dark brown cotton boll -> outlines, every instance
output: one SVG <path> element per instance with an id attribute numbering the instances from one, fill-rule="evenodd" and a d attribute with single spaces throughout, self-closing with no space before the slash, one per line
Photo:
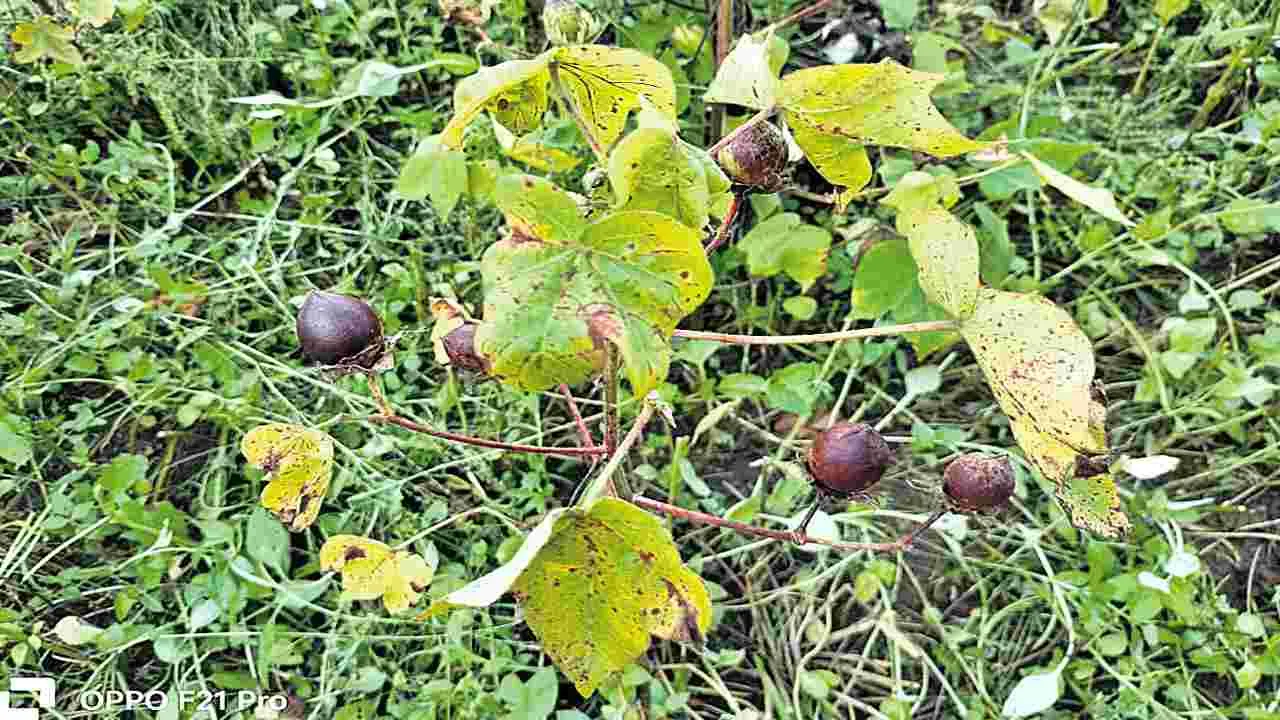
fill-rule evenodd
<path id="1" fill-rule="evenodd" d="M 1013 468 L 1007 457 L 991 457 L 976 453 L 968 453 L 960 456 L 951 461 L 944 472 L 943 490 L 953 509 L 960 512 L 978 512 L 998 509 L 1004 506 L 1013 494 L 1015 487 Z"/>
<path id="2" fill-rule="evenodd" d="M 451 365 L 462 370 L 486 374 L 490 366 L 485 359 L 477 353 L 475 346 L 475 338 L 477 323 L 467 322 L 451 331 L 442 338 L 442 343 Z"/>
<path id="3" fill-rule="evenodd" d="M 784 183 L 783 174 L 788 158 L 788 147 L 785 137 L 779 128 L 768 122 L 757 122 L 734 137 L 716 153 L 716 161 L 734 183 L 771 192 L 780 188 Z"/>
<path id="4" fill-rule="evenodd" d="M 314 290 L 304 301 L 297 316 L 296 329 L 304 357 L 310 361 L 326 365 L 353 364 L 369 368 L 383 356 L 380 347 L 383 342 L 382 322 L 365 300 L 351 296 Z"/>
<path id="5" fill-rule="evenodd" d="M 820 490 L 828 494 L 845 497 L 866 492 L 880 481 L 885 471 L 893 462 L 894 454 L 882 436 L 869 425 L 862 423 L 840 423 L 820 433 L 811 447 L 808 457 L 808 465 L 812 478 Z"/>

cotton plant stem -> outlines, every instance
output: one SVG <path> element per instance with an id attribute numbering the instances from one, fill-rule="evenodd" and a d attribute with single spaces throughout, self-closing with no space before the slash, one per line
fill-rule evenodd
<path id="1" fill-rule="evenodd" d="M 594 439 L 582 416 L 575 399 L 572 394 L 567 384 L 561 383 L 559 389 L 565 400 L 579 435 L 580 440 L 582 447 L 592 448 L 596 447 Z"/>
<path id="2" fill-rule="evenodd" d="M 556 61 L 549 64 L 550 75 L 560 101 L 567 107 L 576 124 L 591 148 L 600 167 L 607 167 L 607 155 L 590 128 L 573 98 L 568 92 L 559 73 L 559 65 Z"/>
<path id="3" fill-rule="evenodd" d="M 605 454 L 605 449 L 592 444 L 581 448 L 561 448 L 512 443 L 486 439 L 435 429 L 400 416 L 394 410 L 383 392 L 379 378 L 371 372 L 366 377 L 369 389 L 379 409 L 380 414 L 369 416 L 367 420 L 374 423 L 395 425 L 413 431 L 448 441 L 467 445 L 525 453 L 574 457 L 597 457 Z"/>
<path id="4" fill-rule="evenodd" d="M 744 335 L 676 329 L 673 333 L 674 337 L 712 341 L 732 344 L 753 345 L 786 345 L 835 342 L 866 337 L 889 336 L 920 332 L 953 331 L 960 327 L 956 321 L 944 320 L 942 321 L 929 321 L 806 335 Z"/>
<path id="5" fill-rule="evenodd" d="M 716 235 L 713 239 L 704 249 L 707 254 L 710 254 L 726 243 L 732 227 L 739 213 L 743 200 L 743 195 L 740 193 L 734 193 L 729 209 L 717 231 Z"/>
<path id="6" fill-rule="evenodd" d="M 730 142 L 741 133 L 751 126 L 768 119 L 778 110 L 777 106 L 771 106 L 760 111 L 733 130 L 718 141 L 707 152 L 714 158 L 716 153 Z"/>
<path id="7" fill-rule="evenodd" d="M 539 446 L 505 442 L 469 436 L 435 429 L 394 414 L 381 414 L 366 417 L 368 421 L 373 423 L 395 425 L 408 430 L 456 443 L 515 452 L 548 455 L 557 455 L 576 458 L 601 456 L 605 454 L 605 449 L 600 447 L 570 448 Z"/>
<path id="8" fill-rule="evenodd" d="M 869 551 L 874 552 L 898 552 L 908 548 L 922 530 L 930 526 L 947 511 L 938 510 L 922 524 L 896 541 L 880 543 L 854 543 L 828 540 L 824 538 L 812 537 L 802 532 L 790 530 L 776 530 L 725 519 L 717 516 L 676 506 L 639 495 L 632 496 L 632 503 L 640 507 L 676 518 L 732 530 L 745 535 L 798 544 L 816 544 L 847 552 Z"/>
<path id="9" fill-rule="evenodd" d="M 612 457 L 617 450 L 620 431 L 620 424 L 618 402 L 618 373 L 617 352 L 612 344 L 607 344 L 606 349 L 604 376 L 604 445 L 607 456 Z"/>
<path id="10" fill-rule="evenodd" d="M 622 464 L 631 449 L 643 434 L 644 428 L 652 417 L 657 404 L 648 398 L 644 404 L 627 434 L 610 457 L 608 463 L 592 481 L 576 505 L 586 507 L 596 500 L 606 495 L 614 487 L 612 477 Z"/>

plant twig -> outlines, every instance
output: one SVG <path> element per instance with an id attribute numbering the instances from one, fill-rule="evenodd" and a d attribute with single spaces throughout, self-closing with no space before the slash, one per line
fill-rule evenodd
<path id="1" fill-rule="evenodd" d="M 674 337 L 747 345 L 786 345 L 835 342 L 866 337 L 901 335 L 909 333 L 958 330 L 959 326 L 957 322 L 949 320 L 929 321 L 806 335 L 744 335 L 676 329 L 673 333 Z"/>
<path id="2" fill-rule="evenodd" d="M 620 430 L 620 424 L 618 402 L 618 365 L 616 348 L 611 344 L 606 344 L 606 354 L 603 380 L 604 384 L 604 445 L 607 456 L 613 457 L 617 449 Z"/>
<path id="3" fill-rule="evenodd" d="M 367 373 L 366 378 L 369 390 L 377 405 L 381 413 L 388 416 L 395 414 L 388 401 L 382 389 L 380 381 L 376 374 L 372 373 Z"/>
<path id="4" fill-rule="evenodd" d="M 768 119 L 778 110 L 777 106 L 771 106 L 760 111 L 737 127 L 714 144 L 707 152 L 714 158 L 717 152 L 729 143 L 741 133 L 751 126 Z"/>
<path id="5" fill-rule="evenodd" d="M 633 424 L 605 466 L 593 480 L 576 504 L 585 507 L 606 494 L 616 494 L 612 481 L 612 477 L 642 434 L 644 428 L 652 417 L 657 404 L 656 393 L 651 393 L 644 403 Z"/>
<path id="6" fill-rule="evenodd" d="M 452 442 L 513 452 L 574 457 L 593 457 L 605 454 L 605 449 L 597 446 L 582 448 L 570 448 L 539 446 L 505 442 L 470 436 L 435 429 L 394 414 L 368 415 L 367 420 L 374 423 L 395 425 L 409 430 Z"/>
<path id="7" fill-rule="evenodd" d="M 580 412 L 575 399 L 572 394 L 567 384 L 561 383 L 559 387 L 562 394 L 565 399 L 578 432 L 581 444 L 584 447 L 592 448 L 596 447 L 595 441 Z"/>
<path id="8" fill-rule="evenodd" d="M 607 155 L 590 128 L 573 98 L 568 92 L 560 76 L 558 62 L 551 62 L 549 66 L 550 76 L 553 84 L 561 101 L 567 108 L 592 150 L 600 167 L 607 167 Z"/>
<path id="9" fill-rule="evenodd" d="M 801 9 L 767 26 L 763 33 L 772 32 L 800 21 L 801 20 L 825 9 L 832 4 L 836 0 L 818 0 L 807 7 Z"/>
<path id="10" fill-rule="evenodd" d="M 632 499 L 633 504 L 646 509 L 693 522 L 729 529 L 742 534 L 798 544 L 817 544 L 848 552 L 866 551 L 877 552 L 896 552 L 905 550 L 912 544 L 919 532 L 931 525 L 947 511 L 938 510 L 924 523 L 896 541 L 879 543 L 854 543 L 828 540 L 791 530 L 776 530 L 725 519 L 717 516 L 676 506 L 636 494 Z"/>
<path id="11" fill-rule="evenodd" d="M 734 193 L 732 199 L 729 209 L 717 231 L 716 235 L 713 239 L 704 249 L 708 255 L 724 245 L 728 238 L 731 228 L 735 221 L 741 207 L 743 200 L 743 193 Z"/>

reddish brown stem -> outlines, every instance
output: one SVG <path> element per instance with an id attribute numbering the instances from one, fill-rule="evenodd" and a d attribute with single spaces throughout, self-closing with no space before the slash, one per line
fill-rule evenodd
<path id="1" fill-rule="evenodd" d="M 370 415 L 367 420 L 375 423 L 396 425 L 409 430 L 452 442 L 513 452 L 574 457 L 591 457 L 604 455 L 606 451 L 601 447 L 569 448 L 538 446 L 504 442 L 469 436 L 435 429 L 394 414 Z"/>
<path id="2" fill-rule="evenodd" d="M 617 352 L 612 344 L 606 344 L 606 350 L 604 376 L 604 444 L 605 454 L 612 458 L 618 447 L 620 432 L 620 421 L 618 403 L 618 363 Z"/>
<path id="3" fill-rule="evenodd" d="M 734 193 L 730 207 L 717 231 L 716 235 L 713 239 L 704 249 L 707 254 L 710 254 L 726 243 L 743 201 L 743 195 L 740 193 Z"/>
<path id="4" fill-rule="evenodd" d="M 851 543 L 834 541 L 808 536 L 801 532 L 786 530 L 776 530 L 747 524 L 696 511 L 683 508 L 642 496 L 636 495 L 631 500 L 637 506 L 673 517 L 733 530 L 742 534 L 798 544 L 817 544 L 848 552 L 862 551 L 881 552 L 895 552 L 904 550 L 913 542 L 916 534 L 936 521 L 946 511 L 938 511 L 921 526 L 894 542 L 878 543 Z"/>
<path id="5" fill-rule="evenodd" d="M 582 446 L 588 448 L 595 448 L 596 445 L 591 433 L 584 420 L 580 412 L 575 399 L 572 394 L 567 384 L 561 383 L 559 388 L 567 404 L 579 435 L 580 441 Z"/>

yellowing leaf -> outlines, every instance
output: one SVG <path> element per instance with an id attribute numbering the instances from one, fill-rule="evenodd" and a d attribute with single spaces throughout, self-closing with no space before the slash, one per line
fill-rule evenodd
<path id="1" fill-rule="evenodd" d="M 771 68 L 770 53 L 774 37 L 770 34 L 746 35 L 740 37 L 718 70 L 715 77 L 704 95 L 704 102 L 734 104 L 761 110 L 774 105 L 779 86 L 777 72 Z"/>
<path id="2" fill-rule="evenodd" d="M 84 21 L 95 27 L 102 27 L 110 21 L 115 11 L 115 0 L 79 0 L 77 7 L 79 17 Z"/>
<path id="3" fill-rule="evenodd" d="M 497 121 L 514 133 L 521 134 L 536 127 L 548 107 L 551 78 L 548 68 L 549 56 L 545 54 L 530 60 L 514 60 L 483 69 L 459 82 L 454 90 L 454 114 L 439 138 L 444 147 L 457 149 L 461 147 L 465 130 L 480 112 L 487 109 Z"/>
<path id="4" fill-rule="evenodd" d="M 1033 7 L 1033 13 L 1044 29 L 1052 45 L 1056 45 L 1073 20 L 1075 0 L 1035 0 Z"/>
<path id="5" fill-rule="evenodd" d="M 699 641 L 710 627 L 711 601 L 702 580 L 683 565 L 670 535 L 659 520 L 626 501 L 608 498 L 596 502 L 588 511 L 570 510 L 556 523 L 553 534 L 511 588 L 524 610 L 526 621 L 554 662 L 584 696 L 590 696 L 601 684 L 641 656 L 649 646 L 650 636 Z"/>
<path id="6" fill-rule="evenodd" d="M 1090 426 L 1090 388 L 1095 368 L 1091 343 L 1067 312 L 1040 296 L 984 289 L 980 291 L 974 315 L 962 323 L 960 331 L 973 352 L 1002 408 L 1011 419 L 1031 422 L 1038 428 L 1072 446 L 1093 452 L 1102 450 L 1094 447 Z"/>
<path id="7" fill-rule="evenodd" d="M 435 569 L 420 556 L 406 551 L 396 551 L 379 541 L 352 535 L 337 535 L 328 539 L 321 549 L 320 562 L 322 570 L 341 570 L 344 596 L 354 600 L 371 600 L 381 597 L 387 610 L 393 613 L 404 610 L 416 603 L 432 579 Z"/>
<path id="8" fill-rule="evenodd" d="M 837 199 L 837 211 L 842 212 L 847 207 L 851 195 L 862 189 L 872 178 L 872 167 L 864 145 L 841 135 L 822 132 L 804 115 L 790 115 L 788 119 L 788 126 L 796 143 L 804 152 L 805 156 L 814 167 L 828 182 L 843 188 Z"/>
<path id="9" fill-rule="evenodd" d="M 711 197 L 705 163 L 697 154 L 705 154 L 681 141 L 675 133 L 657 128 L 639 128 L 627 135 L 610 154 L 608 167 L 609 177 L 616 195 L 615 210 L 650 210 L 664 213 L 695 229 L 700 229 L 708 223 Z"/>
<path id="10" fill-rule="evenodd" d="M 801 122 L 814 132 L 841 137 L 855 144 L 901 147 L 926 152 L 938 157 L 948 157 L 980 149 L 986 145 L 967 138 L 952 126 L 934 107 L 929 97 L 930 92 L 945 79 L 944 75 L 914 71 L 887 59 L 877 64 L 851 64 L 813 67 L 786 75 L 782 80 L 778 100 L 791 127 Z"/>
<path id="11" fill-rule="evenodd" d="M 600 367 L 602 343 L 611 342 L 619 349 L 633 392 L 641 398 L 666 375 L 670 359 L 669 338 L 678 321 L 701 304 L 711 290 L 712 274 L 698 232 L 661 213 L 629 210 L 611 213 L 587 225 L 571 197 L 547 181 L 535 177 L 511 175 L 499 180 L 494 197 L 512 227 L 512 236 L 492 245 L 484 255 L 481 268 L 485 287 L 484 319 L 476 333 L 476 349 L 491 362 L 491 375 L 520 389 L 535 390 L 582 382 Z"/>
<path id="12" fill-rule="evenodd" d="M 573 169 L 581 163 L 581 159 L 565 150 L 546 143 L 537 132 L 517 137 L 495 119 L 493 125 L 495 135 L 504 153 L 509 157 L 530 167 L 547 172 L 563 172 Z"/>
<path id="13" fill-rule="evenodd" d="M 1068 510 L 1073 525 L 1105 537 L 1116 538 L 1124 536 L 1130 530 L 1130 522 L 1124 512 L 1114 480 L 1108 473 L 1084 478 L 1073 477 L 1058 486 L 1056 497 Z"/>
<path id="14" fill-rule="evenodd" d="M 946 183 L 942 178 L 935 179 L 922 172 L 911 172 L 902 178 L 893 191 L 881 201 L 897 209 L 896 227 L 908 239 L 911 253 L 919 269 L 918 280 L 927 298 L 954 317 L 962 319 L 972 314 L 977 301 L 980 262 L 978 242 L 973 228 L 958 219 L 944 208 L 942 201 Z"/>
<path id="15" fill-rule="evenodd" d="M 242 438 L 241 451 L 248 461 L 268 473 L 268 483 L 259 502 L 293 531 L 302 531 L 314 523 L 328 490 L 333 468 L 333 441 L 326 433 L 300 426 L 282 423 L 273 423 L 254 428 Z"/>
<path id="16" fill-rule="evenodd" d="M 919 282 L 919 273 L 906 240 L 894 238 L 875 242 L 861 258 L 854 277 L 852 291 L 853 312 L 857 318 L 880 319 L 889 314 L 895 324 L 949 319 L 946 312 L 926 298 Z M 911 333 L 906 336 L 921 360 L 958 342 L 961 338 L 955 331 L 932 331 L 919 333 Z"/>
<path id="17" fill-rule="evenodd" d="M 746 253 L 749 271 L 756 276 L 768 277 L 784 272 L 799 283 L 804 291 L 808 290 L 816 280 L 824 274 L 833 236 L 826 229 L 806 223 L 796 213 L 779 213 L 758 224 L 739 241 L 738 248 Z"/>
<path id="18" fill-rule="evenodd" d="M 558 65 L 560 77 L 567 93 L 583 117 L 588 129 L 603 148 L 610 148 L 622 134 L 629 114 L 640 107 L 642 97 L 658 112 L 674 120 L 676 116 L 676 98 L 675 85 L 670 72 L 662 63 L 636 50 L 598 45 L 579 45 L 555 48 L 543 55 Z"/>
<path id="19" fill-rule="evenodd" d="M 1135 226 L 1133 222 L 1122 212 L 1116 204 L 1114 196 L 1109 190 L 1089 186 L 1059 171 L 1028 153 L 1021 153 L 1031 164 L 1042 180 L 1056 188 L 1070 198 L 1109 219 L 1127 226 Z"/>
<path id="20" fill-rule="evenodd" d="M 73 65 L 82 64 L 83 59 L 79 51 L 72 43 L 75 31 L 69 26 L 60 26 L 50 17 L 42 16 L 32 22 L 18 24 L 11 34 L 11 40 L 21 48 L 13 54 L 13 59 L 19 63 L 32 63 L 46 57 L 52 60 Z"/>

